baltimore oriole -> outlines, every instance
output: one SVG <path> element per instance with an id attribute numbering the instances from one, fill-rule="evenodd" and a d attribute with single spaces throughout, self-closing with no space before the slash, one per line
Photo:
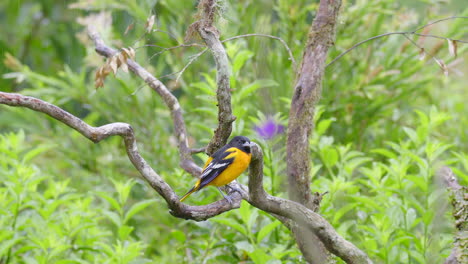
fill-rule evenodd
<path id="1" fill-rule="evenodd" d="M 180 202 L 184 201 L 188 196 L 208 185 L 216 186 L 223 196 L 230 202 L 231 202 L 230 198 L 223 193 L 219 187 L 228 184 L 237 178 L 242 172 L 246 170 L 250 163 L 251 159 L 251 153 L 250 148 L 252 144 L 248 138 L 243 136 L 236 136 L 227 144 L 214 153 L 213 155 L 209 157 L 205 164 L 200 178 L 196 183 L 180 200 Z"/>

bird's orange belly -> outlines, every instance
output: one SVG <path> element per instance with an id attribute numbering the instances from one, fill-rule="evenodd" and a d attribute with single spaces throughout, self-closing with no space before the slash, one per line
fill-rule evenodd
<path id="1" fill-rule="evenodd" d="M 211 182 L 207 185 L 218 186 L 223 186 L 231 182 L 237 178 L 240 174 L 246 170 L 249 165 L 251 158 L 251 154 L 248 154 L 241 151 L 239 151 L 236 158 L 238 161 L 233 164 L 232 164 L 227 168 Z"/>

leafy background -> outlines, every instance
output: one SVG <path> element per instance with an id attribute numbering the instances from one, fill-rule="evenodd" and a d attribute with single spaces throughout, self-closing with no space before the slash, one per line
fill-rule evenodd
<path id="1" fill-rule="evenodd" d="M 345 237 L 367 252 L 376 263 L 441 263 L 450 253 L 453 229 L 446 191 L 435 175 L 443 164 L 451 167 L 464 185 L 468 184 L 468 126 L 466 45 L 459 44 L 457 58 L 450 56 L 446 40 L 412 37 L 414 41 L 445 62 L 449 70 L 448 78 L 430 57 L 420 61 L 418 49 L 402 36 L 391 36 L 373 41 L 356 49 L 326 69 L 322 98 L 316 114 L 314 136 L 310 139 L 313 191 L 327 192 L 319 212 Z M 94 145 L 76 132 L 44 115 L 27 110 L 0 106 L 0 263 L 303 263 L 302 258 L 288 230 L 271 217 L 245 203 L 241 208 L 203 222 L 184 221 L 170 216 L 163 200 L 141 179 L 128 160 L 120 138 L 111 138 Z M 86 36 L 84 24 L 91 23 L 98 27 L 107 43 L 115 47 L 135 47 L 138 62 L 164 81 L 181 102 L 193 147 L 205 146 L 216 124 L 215 79 L 214 63 L 208 52 L 196 60 L 181 74 L 176 74 L 202 49 L 198 47 L 179 48 L 159 53 L 162 49 L 184 43 L 185 33 L 196 12 L 196 3 L 181 0 L 161 1 L 99 1 L 8 0 L 0 2 L 0 58 L 0 90 L 34 96 L 58 105 L 93 125 L 122 121 L 134 126 L 142 154 L 178 193 L 183 194 L 195 181 L 178 167 L 178 155 L 169 113 L 159 97 L 145 86 L 143 81 L 123 72 L 107 78 L 104 88 L 94 90 L 94 70 L 104 63 Z M 265 188 L 272 194 L 285 197 L 284 133 L 266 141 L 256 134 L 255 127 L 270 119 L 286 127 L 295 74 L 292 62 L 281 43 L 270 38 L 252 37 L 224 42 L 232 65 L 233 112 L 237 117 L 233 134 L 247 136 L 262 145 L 265 153 Z M 468 16 L 465 1 L 423 1 L 344 1 L 335 44 L 329 55 L 333 58 L 355 43 L 381 33 L 414 29 L 436 19 L 452 16 Z M 217 23 L 223 38 L 250 33 L 271 34 L 285 39 L 299 63 L 307 32 L 319 3 L 302 0 L 250 1 L 221 1 L 221 17 Z M 431 26 L 427 33 L 468 40 L 468 19 L 454 19 Z M 191 204 L 205 204 L 221 198 L 216 190 L 207 189 L 188 199 Z M 155 33 L 145 34 L 145 21 L 152 14 L 156 15 Z M 202 153 L 195 157 L 200 165 L 206 158 Z M 195 36 L 187 41 L 201 43 Z"/>

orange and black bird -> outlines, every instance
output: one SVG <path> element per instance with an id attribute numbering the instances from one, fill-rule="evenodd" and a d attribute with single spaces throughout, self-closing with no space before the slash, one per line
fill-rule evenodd
<path id="1" fill-rule="evenodd" d="M 196 183 L 180 200 L 182 202 L 190 195 L 208 185 L 216 186 L 223 196 L 231 203 L 231 199 L 223 193 L 219 187 L 228 184 L 237 178 L 242 172 L 246 170 L 250 163 L 251 159 L 251 147 L 253 143 L 246 136 L 236 136 L 227 144 L 214 153 L 213 155 L 209 157 L 205 164 L 200 178 Z"/>

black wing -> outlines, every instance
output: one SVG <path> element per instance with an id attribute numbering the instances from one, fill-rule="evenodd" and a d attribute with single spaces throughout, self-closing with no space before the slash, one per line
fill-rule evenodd
<path id="1" fill-rule="evenodd" d="M 229 146 L 225 146 L 213 154 L 213 159 L 210 163 L 204 170 L 201 175 L 200 184 L 198 190 L 204 187 L 212 181 L 219 175 L 234 161 L 234 156 L 233 158 L 225 159 L 226 157 L 234 151 L 228 151 Z"/>

